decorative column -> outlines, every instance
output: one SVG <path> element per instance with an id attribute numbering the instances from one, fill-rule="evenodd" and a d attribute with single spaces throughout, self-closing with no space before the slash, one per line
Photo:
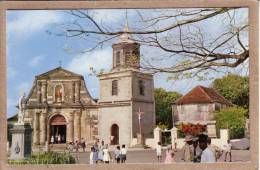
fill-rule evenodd
<path id="1" fill-rule="evenodd" d="M 74 117 L 75 115 L 74 122 L 74 140 L 78 140 L 78 142 L 81 138 L 81 134 L 80 130 L 81 128 L 80 119 L 81 113 L 79 112 L 75 112 Z"/>
<path id="2" fill-rule="evenodd" d="M 40 145 L 45 145 L 46 137 L 46 115 L 47 113 L 42 112 L 40 115 Z"/>
<path id="3" fill-rule="evenodd" d="M 45 103 L 47 102 L 47 82 L 45 81 L 46 82 L 42 82 L 42 89 L 41 87 L 42 95 L 42 102 Z"/>
<path id="4" fill-rule="evenodd" d="M 75 82 L 75 101 L 76 103 L 80 101 L 80 81 L 76 81 L 78 82 Z"/>
<path id="5" fill-rule="evenodd" d="M 42 86 L 41 88 L 41 82 L 38 82 L 37 93 L 37 102 L 40 103 L 41 103 L 42 99 L 41 101 L 41 90 Z"/>
<path id="6" fill-rule="evenodd" d="M 34 145 L 39 145 L 39 114 L 37 111 L 34 116 L 33 127 L 33 141 Z"/>
<path id="7" fill-rule="evenodd" d="M 70 113 L 69 117 L 69 121 L 67 125 L 67 142 L 73 142 L 74 140 L 74 117 L 73 113 Z"/>

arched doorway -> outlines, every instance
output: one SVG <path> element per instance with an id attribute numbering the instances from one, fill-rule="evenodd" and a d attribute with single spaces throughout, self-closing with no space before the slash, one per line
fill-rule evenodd
<path id="1" fill-rule="evenodd" d="M 49 143 L 52 143 L 52 137 L 54 141 L 53 143 L 55 144 L 62 143 L 66 143 L 66 123 L 67 125 L 65 117 L 59 114 L 58 114 L 54 116 L 50 119 L 50 132 Z"/>
<path id="2" fill-rule="evenodd" d="M 117 124 L 113 124 L 111 127 L 111 145 L 115 145 L 119 144 L 119 126 Z"/>

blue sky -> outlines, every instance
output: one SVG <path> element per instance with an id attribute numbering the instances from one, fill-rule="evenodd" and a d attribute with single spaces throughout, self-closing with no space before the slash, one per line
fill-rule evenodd
<path id="1" fill-rule="evenodd" d="M 80 74 L 84 75 L 85 81 L 88 89 L 94 98 L 98 98 L 99 92 L 99 86 L 97 78 L 94 76 L 89 76 L 90 67 L 93 67 L 98 70 L 101 69 L 110 70 L 112 63 L 112 49 L 111 44 L 105 45 L 102 49 L 98 49 L 90 53 L 81 54 L 80 51 L 85 49 L 94 44 L 93 42 L 77 38 L 67 38 L 63 36 L 57 36 L 54 32 L 58 30 L 63 23 L 74 21 L 75 18 L 70 15 L 65 11 L 50 11 L 40 10 L 18 11 L 14 10 L 7 12 L 7 70 L 8 86 L 7 111 L 8 117 L 15 114 L 17 110 L 15 107 L 18 102 L 19 97 L 22 92 L 28 93 L 32 85 L 35 76 L 55 68 L 59 66 L 59 61 L 62 61 L 62 67 Z M 165 74 L 155 74 L 155 87 L 162 87 L 170 91 L 177 91 L 181 93 L 185 93 L 198 84 L 208 86 L 211 81 L 180 80 L 181 81 L 165 81 L 169 75 Z M 92 10 L 96 20 L 108 25 L 115 24 L 119 30 L 122 28 L 125 22 L 125 10 Z M 162 52 L 145 47 L 141 47 L 141 52 L 144 57 L 152 57 L 158 55 L 162 55 Z M 208 23 L 209 29 L 213 32 L 218 30 L 221 26 L 216 20 Z M 130 11 L 128 15 L 130 21 L 136 17 L 134 13 Z M 241 13 L 242 16 L 247 17 L 247 14 Z M 222 75 L 214 75 L 217 77 L 224 76 Z M 147 9 L 146 13 L 150 13 Z"/>

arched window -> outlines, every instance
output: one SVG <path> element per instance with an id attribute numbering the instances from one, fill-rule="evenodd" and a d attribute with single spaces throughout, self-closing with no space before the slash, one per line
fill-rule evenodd
<path id="1" fill-rule="evenodd" d="M 62 102 L 62 94 L 63 96 L 62 90 L 62 86 L 61 85 L 57 85 L 55 88 L 55 102 Z"/>
<path id="2" fill-rule="evenodd" d="M 112 95 L 117 95 L 118 93 L 118 80 L 113 80 L 112 83 Z"/>
<path id="3" fill-rule="evenodd" d="M 116 54 L 116 66 L 119 66 L 120 64 L 120 51 L 117 51 Z"/>
<path id="4" fill-rule="evenodd" d="M 142 80 L 139 80 L 138 85 L 139 83 L 139 93 L 140 95 L 144 95 L 144 84 Z"/>

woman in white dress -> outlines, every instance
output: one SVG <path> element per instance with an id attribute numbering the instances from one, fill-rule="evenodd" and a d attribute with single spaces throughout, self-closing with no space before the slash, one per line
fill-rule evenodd
<path id="1" fill-rule="evenodd" d="M 108 149 L 108 145 L 106 144 L 104 149 L 103 150 L 103 162 L 107 163 L 108 164 L 111 160 L 110 154 Z"/>

